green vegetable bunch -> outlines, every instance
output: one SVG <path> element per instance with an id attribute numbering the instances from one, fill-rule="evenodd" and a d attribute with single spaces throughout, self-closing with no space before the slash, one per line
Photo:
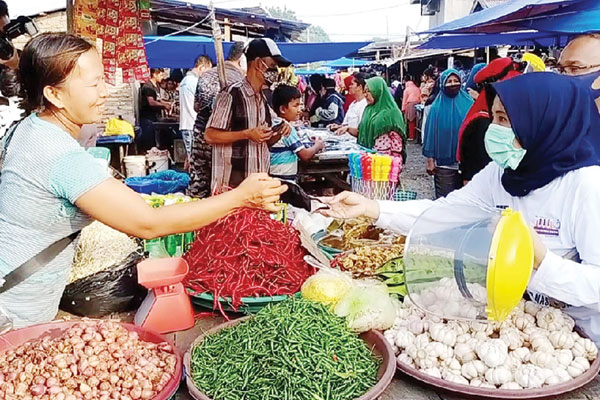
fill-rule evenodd
<path id="1" fill-rule="evenodd" d="M 380 360 L 375 359 L 366 343 L 348 329 L 344 319 L 336 316 L 323 305 L 296 296 L 279 304 L 266 307 L 249 320 L 205 338 L 199 345 L 192 349 L 191 366 L 191 376 L 196 386 L 213 400 L 351 400 L 359 397 L 368 391 L 377 381 Z"/>

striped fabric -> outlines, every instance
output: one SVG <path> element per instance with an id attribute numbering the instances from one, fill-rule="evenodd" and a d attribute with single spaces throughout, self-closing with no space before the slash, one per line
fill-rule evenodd
<path id="1" fill-rule="evenodd" d="M 204 133 L 209 119 L 211 115 L 214 102 L 220 88 L 219 84 L 217 68 L 214 68 L 202 74 L 199 79 L 195 94 L 195 103 L 199 111 L 194 126 L 194 134 L 192 142 L 192 151 L 190 157 L 190 184 L 187 190 L 187 194 L 192 197 L 203 198 L 209 197 L 211 193 L 212 159 L 212 146 L 205 141 Z M 230 61 L 225 61 L 226 80 L 231 84 L 245 79 L 242 70 Z"/>
<path id="2" fill-rule="evenodd" d="M 262 93 L 256 93 L 246 78 L 241 81 L 232 84 L 217 96 L 211 117 L 208 123 L 208 127 L 228 131 L 238 131 L 255 128 L 265 123 L 271 126 L 271 117 L 265 97 Z M 224 189 L 238 186 L 249 174 L 257 172 L 268 172 L 270 155 L 267 143 L 258 143 L 248 140 L 242 140 L 230 144 L 213 146 L 212 193 L 221 193 Z"/>
<path id="3" fill-rule="evenodd" d="M 287 137 L 283 137 L 275 144 L 271 148 L 270 170 L 269 174 L 276 177 L 292 180 L 296 179 L 298 168 L 298 158 L 297 153 L 304 149 L 305 147 L 298 136 L 296 129 L 293 127 L 291 132 Z"/>
<path id="4" fill-rule="evenodd" d="M 32 114 L 21 122 L 15 131 L 6 151 L 0 178 L 0 276 L 4 276 L 53 243 L 88 225 L 91 219 L 78 210 L 74 203 L 81 196 L 109 177 L 108 172 L 67 133 L 56 126 Z M 52 320 L 56 315 L 60 299 L 68 280 L 74 249 L 73 244 L 68 247 L 43 269 L 12 289 L 0 295 L 0 304 L 13 320 L 15 327 L 21 327 Z"/>

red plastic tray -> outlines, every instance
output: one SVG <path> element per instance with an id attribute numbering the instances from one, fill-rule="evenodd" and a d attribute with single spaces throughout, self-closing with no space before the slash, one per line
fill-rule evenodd
<path id="1" fill-rule="evenodd" d="M 375 400 L 384 392 L 391 382 L 394 376 L 396 368 L 396 358 L 393 350 L 383 335 L 377 331 L 368 331 L 359 336 L 371 347 L 374 354 L 382 358 L 382 363 L 379 368 L 378 376 L 379 380 L 377 384 L 371 388 L 368 392 L 355 400 Z M 196 339 L 184 356 L 184 362 L 186 374 L 186 382 L 190 395 L 197 400 L 213 400 L 197 389 L 189 373 L 191 371 L 190 364 L 190 350 L 195 346 L 202 341 L 204 337 L 214 334 L 222 329 L 237 325 L 247 319 L 253 317 L 249 316 L 221 324 L 207 331 Z"/>
<path id="2" fill-rule="evenodd" d="M 180 257 L 176 257 L 172 258 L 148 259 L 140 262 L 137 266 L 138 282 L 143 286 L 150 289 L 160 287 L 172 285 L 183 281 L 189 270 L 189 267 L 186 261 Z"/>
<path id="3" fill-rule="evenodd" d="M 53 338 L 58 337 L 72 326 L 81 322 L 80 320 L 74 320 L 72 321 L 58 321 L 30 326 L 25 328 L 14 330 L 0 336 L 0 352 L 6 351 L 25 343 L 49 334 Z M 119 322 L 126 330 L 137 332 L 141 340 L 154 343 L 168 342 L 173 348 L 178 361 L 174 375 L 164 388 L 153 400 L 167 400 L 171 398 L 178 389 L 182 379 L 183 370 L 182 355 L 176 348 L 173 343 L 157 333 L 132 324 Z"/>

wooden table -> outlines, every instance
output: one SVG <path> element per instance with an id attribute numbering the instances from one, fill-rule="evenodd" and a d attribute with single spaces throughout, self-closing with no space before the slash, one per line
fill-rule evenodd
<path id="1" fill-rule="evenodd" d="M 465 398 L 467 397 L 456 396 L 449 393 L 434 389 L 402 374 L 403 373 L 397 372 L 395 378 L 385 392 L 379 399 L 382 400 L 456 400 Z M 201 333 L 225 321 L 222 317 L 215 317 L 196 321 L 195 327 L 189 330 L 175 333 L 167 335 L 183 353 L 187 351 L 192 343 Z M 600 400 L 600 378 L 596 376 L 596 379 L 585 387 L 574 392 L 561 396 L 552 397 L 553 400 Z M 175 396 L 175 400 L 191 400 L 192 398 L 188 393 L 184 382 Z"/>

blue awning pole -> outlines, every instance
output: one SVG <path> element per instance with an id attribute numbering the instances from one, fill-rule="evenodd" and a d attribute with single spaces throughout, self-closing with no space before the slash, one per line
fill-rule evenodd
<path id="1" fill-rule="evenodd" d="M 488 45 L 486 48 L 486 63 L 489 64 L 490 62 L 490 48 Z"/>

